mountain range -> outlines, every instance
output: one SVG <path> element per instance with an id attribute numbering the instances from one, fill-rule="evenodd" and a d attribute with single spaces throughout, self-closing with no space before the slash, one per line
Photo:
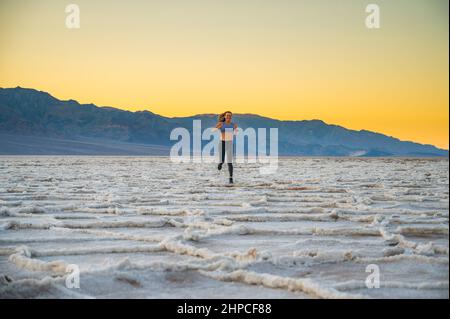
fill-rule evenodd
<path id="1" fill-rule="evenodd" d="M 17 88 L 0 88 L 0 154 L 13 155 L 27 154 L 96 155 L 166 155 L 174 141 L 170 141 L 170 133 L 173 128 L 182 127 L 192 130 L 192 121 L 196 119 L 201 120 L 202 128 L 214 126 L 218 116 L 213 114 L 204 114 L 187 117 L 164 117 L 148 111 L 140 111 L 132 112 L 110 107 L 100 107 L 93 104 L 81 104 L 74 100 L 60 100 L 47 93 L 33 89 Z M 235 114 L 232 119 L 243 129 L 250 127 L 278 128 L 279 155 L 325 156 L 448 156 L 448 151 L 433 146 L 406 141 L 382 134 L 365 130 L 350 130 L 338 125 L 328 124 L 320 120 L 283 121 L 251 114 Z"/>

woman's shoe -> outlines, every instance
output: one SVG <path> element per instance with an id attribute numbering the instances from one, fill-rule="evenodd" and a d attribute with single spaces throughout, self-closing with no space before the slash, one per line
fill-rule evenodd
<path id="1" fill-rule="evenodd" d="M 233 184 L 233 178 L 229 178 L 229 183 L 232 184 Z"/>
<path id="2" fill-rule="evenodd" d="M 222 164 L 224 163 L 220 163 L 219 162 L 218 167 L 219 172 L 222 168 Z"/>

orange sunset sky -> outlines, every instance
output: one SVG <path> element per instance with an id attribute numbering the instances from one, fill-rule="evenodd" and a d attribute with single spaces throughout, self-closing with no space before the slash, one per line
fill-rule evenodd
<path id="1" fill-rule="evenodd" d="M 334 1 L 326 0 L 131 0 L 125 1 L 89 0 L 0 0 L 0 87 L 26 87 L 46 91 L 58 98 L 131 110 L 148 110 L 166 116 L 183 116 L 204 113 L 218 113 L 230 108 L 234 113 L 254 113 L 274 118 L 294 120 L 319 119 L 353 129 L 366 129 L 417 142 L 431 144 L 447 149 L 449 144 L 448 74 L 448 0 L 375 0 L 371 1 L 349 0 Z M 65 5 L 75 2 L 80 8 L 81 28 L 68 30 L 65 25 Z M 381 29 L 369 29 L 365 26 L 366 6 L 371 2 L 380 6 Z"/>

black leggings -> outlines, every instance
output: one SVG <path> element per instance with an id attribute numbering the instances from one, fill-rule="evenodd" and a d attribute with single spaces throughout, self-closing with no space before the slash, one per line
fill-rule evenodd
<path id="1" fill-rule="evenodd" d="M 221 143 L 221 157 L 220 166 L 222 166 L 225 160 L 226 146 L 226 141 L 222 140 Z M 233 168 L 232 159 L 228 158 L 227 159 L 228 161 L 227 166 L 228 164 L 228 169 L 230 177 L 231 179 L 233 176 Z M 231 146 L 232 148 L 232 145 Z"/>

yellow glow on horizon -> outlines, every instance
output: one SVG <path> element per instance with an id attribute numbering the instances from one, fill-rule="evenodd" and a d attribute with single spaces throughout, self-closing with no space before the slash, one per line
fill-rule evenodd
<path id="1" fill-rule="evenodd" d="M 226 109 L 239 113 L 252 113 L 284 120 L 319 119 L 351 129 L 365 129 L 417 142 L 431 144 L 445 149 L 449 148 L 448 76 L 448 0 L 419 0 L 377 1 L 381 9 L 381 30 L 368 30 L 364 25 L 366 1 L 344 0 L 335 4 L 328 1 L 251 1 L 163 0 L 118 2 L 77 0 L 81 11 L 81 28 L 77 30 L 65 29 L 65 1 L 3 0 L 0 5 L 0 87 L 28 87 L 46 91 L 60 99 L 74 99 L 82 103 L 94 103 L 100 106 L 111 106 L 134 111 L 144 109 L 166 116 L 186 116 L 203 113 L 218 113 Z"/>

